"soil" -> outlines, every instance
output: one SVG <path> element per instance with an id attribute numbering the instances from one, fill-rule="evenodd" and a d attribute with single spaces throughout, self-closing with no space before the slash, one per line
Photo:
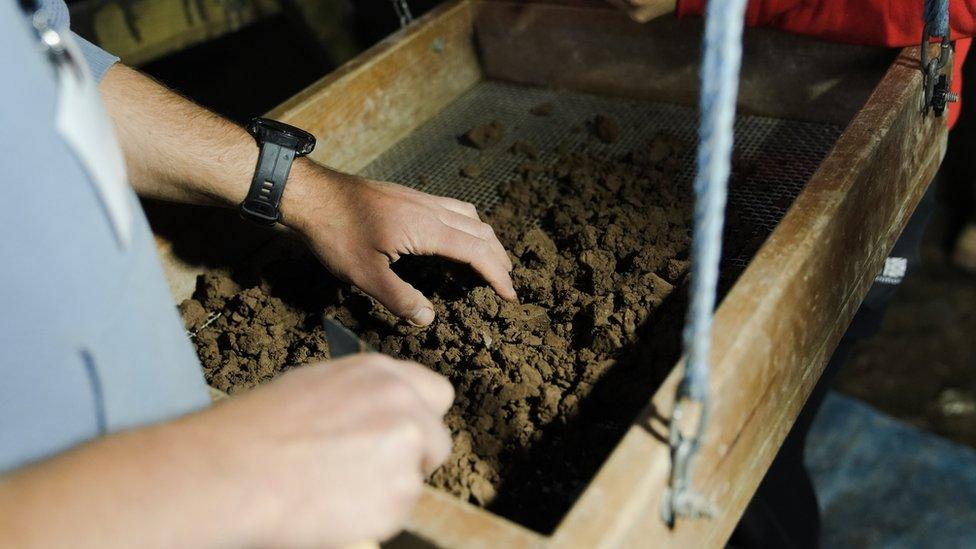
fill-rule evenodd
<path id="1" fill-rule="evenodd" d="M 596 116 L 592 123 L 593 132 L 603 143 L 613 143 L 619 139 L 620 131 L 619 125 L 612 117 L 601 114 Z"/>
<path id="2" fill-rule="evenodd" d="M 540 154 L 538 147 L 528 141 L 522 140 L 516 140 L 510 148 L 510 151 L 514 153 L 523 155 L 534 160 L 539 158 Z"/>
<path id="3" fill-rule="evenodd" d="M 461 176 L 468 178 L 477 178 L 483 171 L 482 167 L 477 164 L 469 164 L 462 167 L 459 172 Z"/>
<path id="4" fill-rule="evenodd" d="M 554 162 L 541 162 L 535 144 L 514 142 L 508 150 L 526 158 L 500 192 L 500 201 L 486 217 L 512 256 L 519 303 L 504 302 L 466 267 L 434 259 L 404 258 L 394 266 L 397 272 L 431 298 L 438 316 L 432 325 L 421 329 L 401 322 L 371 298 L 331 278 L 304 252 L 268 265 L 261 274 L 201 275 L 195 295 L 180 306 L 211 385 L 232 394 L 256 386 L 289 367 L 328 358 L 328 346 L 319 322 L 323 310 L 381 352 L 418 361 L 449 377 L 457 389 L 457 400 L 445 419 L 455 439 L 452 456 L 428 481 L 435 486 L 543 532 L 551 531 L 617 442 L 679 356 L 691 209 L 690 189 L 675 185 L 670 176 L 687 144 L 667 136 L 658 136 L 636 151 L 615 159 L 603 151 L 557 149 Z M 504 127 L 489 125 L 466 133 L 473 146 L 495 146 L 503 139 Z"/>
<path id="5" fill-rule="evenodd" d="M 463 135 L 461 141 L 465 144 L 480 150 L 486 149 L 494 146 L 501 142 L 505 134 L 505 126 L 499 120 L 495 120 L 488 123 L 471 129 Z"/>
<path id="6" fill-rule="evenodd" d="M 553 104 L 548 102 L 544 102 L 536 105 L 529 110 L 530 114 L 537 116 L 550 116 L 554 112 L 554 108 Z"/>

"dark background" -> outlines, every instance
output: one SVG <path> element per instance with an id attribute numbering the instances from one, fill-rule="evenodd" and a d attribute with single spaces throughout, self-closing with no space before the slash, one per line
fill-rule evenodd
<path id="1" fill-rule="evenodd" d="M 294 18 L 281 14 L 267 18 L 233 33 L 152 62 L 139 68 L 199 103 L 231 119 L 242 123 L 269 110 L 339 66 L 352 54 L 366 49 L 398 29 L 399 21 L 389 0 L 350 1 L 347 15 L 336 21 L 337 35 L 341 35 L 343 43 L 330 47 L 317 44 Z M 420 17 L 439 2 L 411 0 L 409 4 L 415 17 Z"/>

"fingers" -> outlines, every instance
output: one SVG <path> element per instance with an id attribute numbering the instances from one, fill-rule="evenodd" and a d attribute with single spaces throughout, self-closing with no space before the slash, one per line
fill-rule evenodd
<path id="1" fill-rule="evenodd" d="M 517 296 L 509 273 L 513 267 L 511 259 L 489 224 L 481 222 L 476 209 L 472 204 L 445 197 L 439 197 L 442 205 L 453 213 L 442 217 L 442 223 L 456 231 L 442 233 L 437 246 L 432 252 L 450 259 L 468 264 L 481 274 L 500 296 L 509 301 L 517 300 Z"/>
<path id="2" fill-rule="evenodd" d="M 382 392 L 376 396 L 403 411 L 401 430 L 401 435 L 408 439 L 407 447 L 414 445 L 420 449 L 420 468 L 428 475 L 450 455 L 452 443 L 449 432 L 444 425 L 442 419 L 453 401 L 453 389 L 447 379 L 416 363 L 396 360 L 380 354 L 360 355 L 396 381 L 384 383 Z"/>
<path id="3" fill-rule="evenodd" d="M 447 378 L 415 362 L 398 360 L 379 355 L 383 359 L 382 366 L 402 379 L 416 390 L 428 407 L 439 416 L 443 416 L 447 412 L 454 400 L 454 390 Z"/>
<path id="4" fill-rule="evenodd" d="M 414 414 L 413 423 L 419 427 L 422 438 L 422 456 L 420 462 L 420 468 L 426 476 L 431 473 L 450 456 L 452 445 L 451 434 L 439 417 L 426 411 L 425 413 Z"/>
<path id="5" fill-rule="evenodd" d="M 342 369 L 352 372 L 361 370 L 365 367 L 380 369 L 383 374 L 392 374 L 412 387 L 431 411 L 443 417 L 454 401 L 454 390 L 447 378 L 416 362 L 401 360 L 379 353 L 359 353 L 324 362 L 322 368 L 295 368 L 284 375 L 291 377 L 297 375 L 315 376 L 321 378 L 323 369 L 337 370 Z"/>
<path id="6" fill-rule="evenodd" d="M 469 218 L 480 221 L 480 217 L 476 207 L 471 203 L 448 197 L 437 196 L 436 199 L 441 206 L 451 211 Z"/>
<path id="7" fill-rule="evenodd" d="M 433 305 L 423 294 L 408 283 L 399 278 L 390 268 L 388 261 L 385 257 L 377 255 L 369 264 L 365 272 L 361 272 L 357 280 L 352 281 L 362 290 L 376 299 L 395 314 L 417 326 L 427 326 L 433 321 L 435 316 Z"/>
<path id="8" fill-rule="evenodd" d="M 373 396 L 382 401 L 382 405 L 395 414 L 388 428 L 392 430 L 392 438 L 388 439 L 389 448 L 397 452 L 397 459 L 402 461 L 405 466 L 408 461 L 414 463 L 417 471 L 428 475 L 450 455 L 452 443 L 449 432 L 438 415 L 433 413 L 426 405 L 421 403 L 421 398 L 413 388 L 396 374 L 387 371 L 388 379 L 396 381 L 387 381 L 374 389 Z"/>
<path id="9" fill-rule="evenodd" d="M 456 261 L 470 265 L 489 283 L 502 298 L 513 302 L 517 297 L 509 271 L 510 262 L 499 257 L 496 249 L 486 240 L 445 225 L 439 234 L 435 235 L 431 246 L 425 253 L 435 254 Z"/>
<path id="10" fill-rule="evenodd" d="M 451 227 L 465 232 L 471 235 L 482 239 L 488 242 L 499 259 L 507 266 L 507 270 L 511 271 L 513 266 L 510 258 L 501 243 L 498 239 L 490 225 L 463 215 L 453 213 L 443 216 L 442 222 Z"/>
<path id="11" fill-rule="evenodd" d="M 454 389 L 446 378 L 417 363 L 398 360 L 378 353 L 355 354 L 327 363 L 329 368 L 357 375 L 360 382 L 366 384 L 358 392 L 370 395 L 374 409 L 386 407 L 393 411 L 398 423 L 392 427 L 398 432 L 393 444 L 400 448 L 416 448 L 419 468 L 429 473 L 447 458 L 451 450 L 451 435 L 444 425 L 442 419 L 454 401 Z M 349 392 L 356 392 L 350 387 Z"/>

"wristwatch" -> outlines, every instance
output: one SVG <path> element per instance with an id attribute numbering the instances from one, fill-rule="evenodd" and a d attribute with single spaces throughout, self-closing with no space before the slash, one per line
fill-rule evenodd
<path id="1" fill-rule="evenodd" d="M 247 130 L 255 139 L 260 149 L 258 161 L 249 191 L 239 208 L 242 217 L 263 225 L 273 225 L 282 219 L 279 207 L 294 158 L 307 155 L 314 149 L 315 139 L 313 135 L 300 129 L 271 119 L 255 118 L 247 126 Z"/>

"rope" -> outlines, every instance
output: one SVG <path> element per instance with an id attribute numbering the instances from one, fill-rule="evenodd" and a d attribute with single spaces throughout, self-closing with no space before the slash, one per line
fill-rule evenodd
<path id="1" fill-rule="evenodd" d="M 948 0 L 924 0 L 924 20 L 932 37 L 949 37 L 949 9 Z"/>
<path id="2" fill-rule="evenodd" d="M 701 72 L 700 109 L 701 113 L 696 176 L 694 183 L 695 202 L 691 251 L 691 280 L 689 313 L 684 332 L 684 345 L 687 361 L 685 379 L 689 398 L 702 399 L 707 395 L 712 318 L 715 305 L 722 240 L 722 233 L 733 142 L 733 128 L 741 63 L 745 0 L 709 1 L 706 15 L 703 62 Z"/>
<path id="3" fill-rule="evenodd" d="M 670 427 L 670 438 L 672 458 L 671 488 L 663 508 L 665 520 L 672 525 L 675 516 L 707 516 L 712 514 L 709 504 L 692 491 L 689 465 L 697 451 L 706 420 L 712 321 L 715 306 L 722 242 L 722 234 L 733 143 L 733 130 L 742 52 L 742 38 L 746 0 L 712 0 L 707 4 L 701 73 L 699 138 L 694 186 L 695 201 L 691 250 L 691 272 L 690 303 L 683 335 L 686 364 L 684 376 L 679 386 Z M 689 403 L 699 404 L 698 410 L 686 410 Z"/>

